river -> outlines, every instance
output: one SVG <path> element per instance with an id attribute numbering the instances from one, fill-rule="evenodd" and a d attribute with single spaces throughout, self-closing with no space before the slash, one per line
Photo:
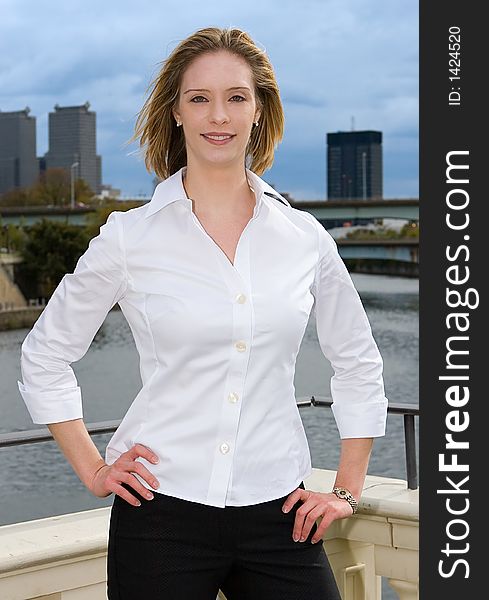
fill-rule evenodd
<path id="1" fill-rule="evenodd" d="M 0 452 L 0 470 L 3 484 L 0 489 L 0 525 L 112 505 L 113 496 L 103 499 L 93 497 L 80 482 L 54 442 L 3 448 Z M 384 360 L 384 378 L 386 395 L 390 402 L 418 404 L 419 396 L 418 340 L 419 286 L 417 279 L 352 273 L 352 278 L 367 312 L 374 336 Z M 120 311 L 111 311 L 84 357 L 73 365 L 84 399 L 84 419 L 86 423 L 121 419 L 141 386 L 136 348 L 129 327 Z M 20 379 L 20 346 L 28 329 L 0 332 L 0 393 L 0 433 L 40 428 L 32 422 L 15 383 Z M 295 380 L 296 396 L 330 396 L 330 378 L 334 372 L 319 347 L 314 320 L 311 316 L 298 356 Z M 336 469 L 339 457 L 339 437 L 330 408 L 307 407 L 300 410 L 310 446 L 313 468 Z M 401 415 L 389 415 L 386 436 L 375 440 L 368 474 L 405 478 L 403 420 Z M 110 434 L 94 436 L 94 440 L 103 457 Z"/>

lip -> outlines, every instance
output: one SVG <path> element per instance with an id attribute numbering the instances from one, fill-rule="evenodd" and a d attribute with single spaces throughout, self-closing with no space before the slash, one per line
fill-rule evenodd
<path id="1" fill-rule="evenodd" d="M 216 145 L 224 145 L 230 142 L 235 136 L 235 134 L 212 132 L 210 132 L 206 134 L 201 134 L 204 139 L 210 143 Z M 214 140 L 207 137 L 206 138 L 207 135 L 220 136 L 231 136 L 227 139 L 223 140 Z"/>
<path id="2" fill-rule="evenodd" d="M 205 132 L 207 133 L 201 135 L 205 135 L 222 136 L 233 136 L 236 134 L 232 134 L 228 132 Z"/>

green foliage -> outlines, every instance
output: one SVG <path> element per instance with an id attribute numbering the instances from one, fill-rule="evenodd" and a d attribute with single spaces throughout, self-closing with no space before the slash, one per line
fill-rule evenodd
<path id="1" fill-rule="evenodd" d="M 99 206 L 95 207 L 95 211 L 87 214 L 85 227 L 87 235 L 90 239 L 98 234 L 101 226 L 105 224 L 111 212 L 116 211 L 125 211 L 142 204 L 139 202 L 123 202 L 111 199 L 104 200 L 104 203 Z"/>
<path id="2" fill-rule="evenodd" d="M 419 224 L 416 222 L 412 222 L 404 224 L 400 231 L 383 227 L 379 227 L 374 229 L 359 228 L 346 234 L 346 239 L 355 240 L 381 240 L 390 239 L 401 240 L 407 238 L 419 238 Z"/>
<path id="3" fill-rule="evenodd" d="M 17 251 L 17 252 L 22 251 L 28 238 L 27 234 L 22 227 L 19 227 L 11 223 L 3 225 L 0 217 L 0 248 L 6 248 L 8 252 Z"/>
<path id="4" fill-rule="evenodd" d="M 15 188 L 3 193 L 0 197 L 0 206 L 3 207 L 14 206 L 12 207 L 27 206 L 34 206 L 40 203 L 33 195 L 32 188 Z"/>
<path id="5" fill-rule="evenodd" d="M 100 228 L 107 221 L 109 214 L 115 210 L 113 207 L 107 205 L 107 206 L 98 207 L 95 211 L 87 215 L 85 229 L 87 234 L 90 239 L 95 236 L 99 234 Z"/>
<path id="6" fill-rule="evenodd" d="M 87 248 L 89 240 L 85 228 L 44 219 L 27 228 L 28 238 L 21 253 L 24 259 L 23 268 L 25 273 L 36 280 L 42 296 L 49 297 L 57 286 L 64 274 L 73 271 L 77 261 Z"/>
<path id="7" fill-rule="evenodd" d="M 27 226 L 24 215 L 20 217 L 18 225 L 4 224 L 0 213 L 0 247 L 20 254 L 24 261 L 17 266 L 21 276 L 32 283 L 32 288 L 39 296 L 50 297 L 64 275 L 73 272 L 77 261 L 87 248 L 90 240 L 99 234 L 100 228 L 107 220 L 110 213 L 115 210 L 123 211 L 140 206 L 141 201 L 121 202 L 111 198 L 97 198 L 82 178 L 74 181 L 76 206 L 82 205 L 92 208 L 93 212 L 86 213 L 86 226 L 81 226 L 55 221 L 45 217 L 33 225 Z M 69 208 L 71 204 L 71 181 L 69 169 L 56 168 L 45 171 L 32 187 L 9 190 L 0 197 L 0 207 L 23 207 L 40 206 Z"/>
<path id="8" fill-rule="evenodd" d="M 419 223 L 417 222 L 412 222 L 410 223 L 406 223 L 402 228 L 400 233 L 401 237 L 418 238 L 419 238 Z"/>
<path id="9" fill-rule="evenodd" d="M 58 168 L 51 168 L 42 173 L 36 183 L 30 187 L 13 189 L 3 194 L 0 199 L 0 206 L 65 206 L 69 207 L 71 202 L 71 177 L 68 169 Z M 74 190 L 76 202 L 79 203 L 90 204 L 94 196 L 93 192 L 88 185 L 83 179 L 75 179 L 74 184 Z"/>
<path id="10" fill-rule="evenodd" d="M 23 260 L 18 267 L 21 277 L 26 278 L 32 282 L 32 288 L 37 290 L 37 295 L 49 298 L 64 274 L 73 272 L 77 261 L 87 248 L 90 240 L 99 234 L 100 228 L 107 220 L 109 214 L 115 210 L 123 211 L 140 206 L 141 202 L 137 201 L 129 202 L 122 202 L 112 199 L 104 199 L 101 205 L 94 207 L 94 211 L 87 214 L 86 226 L 72 225 L 44 217 L 33 225 L 28 226 L 21 221 L 20 225 L 3 224 L 0 215 L 0 248 L 6 248 L 9 252 L 18 252 Z"/>
<path id="11" fill-rule="evenodd" d="M 36 183 L 32 190 L 33 195 L 39 199 L 41 204 L 45 204 L 57 206 L 69 206 L 71 201 L 71 180 L 69 170 L 60 168 L 53 168 L 47 170 L 41 175 L 37 184 Z M 82 202 L 90 199 L 93 195 L 92 191 L 83 179 L 76 179 L 74 182 L 74 188 L 75 198 L 77 202 Z"/>

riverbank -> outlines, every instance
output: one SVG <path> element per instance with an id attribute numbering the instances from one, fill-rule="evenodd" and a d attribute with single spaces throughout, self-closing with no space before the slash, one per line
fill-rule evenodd
<path id="1" fill-rule="evenodd" d="M 23 307 L 0 311 L 0 331 L 5 331 L 24 328 L 31 328 L 43 310 L 44 306 L 33 306 L 31 307 Z"/>
<path id="2" fill-rule="evenodd" d="M 349 258 L 345 258 L 344 262 L 350 273 L 354 273 L 374 275 L 379 275 L 410 278 L 413 279 L 419 279 L 419 263 L 415 262 L 403 262 L 396 260 L 377 259 Z"/>

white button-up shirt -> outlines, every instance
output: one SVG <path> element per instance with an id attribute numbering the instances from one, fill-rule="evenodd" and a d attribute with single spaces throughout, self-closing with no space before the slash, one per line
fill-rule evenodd
<path id="1" fill-rule="evenodd" d="M 387 404 L 382 376 L 383 362 L 358 293 L 330 235 L 312 214 L 296 209 L 253 171 L 245 169 L 256 199 L 252 218 L 241 233 L 233 264 L 200 223 L 182 184 L 184 167 L 157 186 L 149 204 L 126 211 L 114 211 L 78 261 L 74 272 L 64 276 L 22 345 L 21 366 L 23 382 L 18 381 L 19 390 L 34 423 L 46 424 L 82 418 L 82 393 L 70 364 L 83 358 L 112 305 L 118 303 L 132 331 L 140 359 L 142 387 L 107 445 L 105 459 L 109 465 L 137 442 L 147 446 L 160 457 L 157 465 L 137 457 L 161 482 L 157 491 L 135 473 L 147 489 L 216 507 L 250 505 L 281 497 L 293 491 L 312 471 L 308 443 L 295 398 L 294 375 L 296 359 L 311 311 L 315 314 L 320 347 L 336 372 L 331 379 L 332 408 L 341 438 L 384 436 Z"/>

